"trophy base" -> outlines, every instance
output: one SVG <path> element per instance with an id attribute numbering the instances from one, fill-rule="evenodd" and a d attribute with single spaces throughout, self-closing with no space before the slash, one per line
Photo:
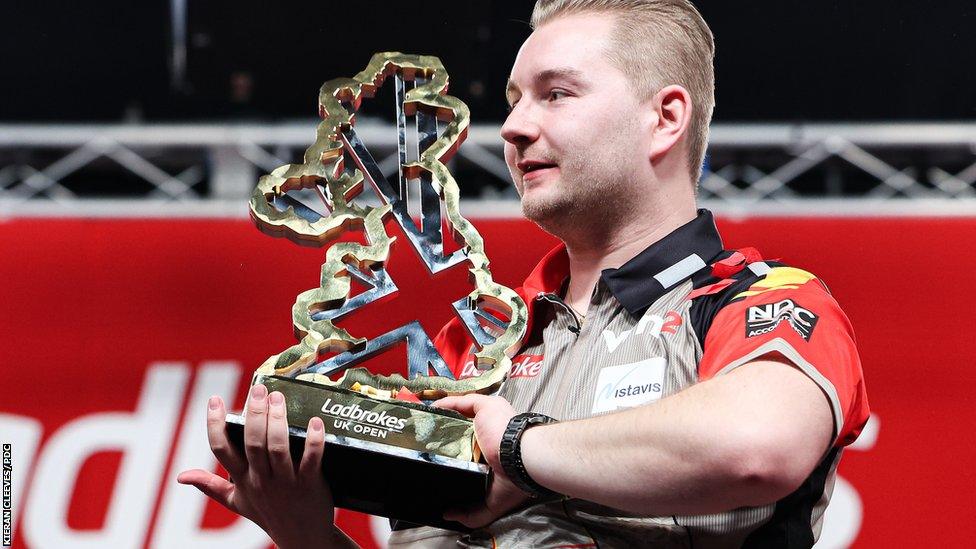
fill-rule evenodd
<path id="1" fill-rule="evenodd" d="M 285 395 L 288 408 L 289 434 L 292 456 L 297 462 L 304 450 L 307 420 L 313 415 L 321 416 L 326 426 L 322 471 L 337 507 L 412 523 L 462 531 L 469 530 L 459 523 L 443 520 L 443 513 L 448 510 L 474 506 L 486 500 L 491 470 L 484 464 L 442 455 L 443 448 L 436 445 L 434 451 L 426 451 L 414 441 L 414 448 L 363 439 L 364 434 L 350 431 L 348 420 L 338 420 L 330 413 L 340 403 L 348 409 L 367 408 L 389 417 L 398 416 L 407 421 L 400 434 L 415 437 L 414 423 L 434 423 L 433 433 L 450 433 L 458 429 L 459 421 L 470 421 L 434 408 L 414 404 L 368 399 L 350 391 L 274 376 L 256 376 L 255 383 L 264 383 L 270 391 L 279 390 Z M 229 439 L 243 454 L 243 436 L 244 416 L 228 413 L 226 423 Z M 474 443 L 462 436 L 456 441 L 461 445 Z M 388 419 L 387 424 L 402 426 Z"/>

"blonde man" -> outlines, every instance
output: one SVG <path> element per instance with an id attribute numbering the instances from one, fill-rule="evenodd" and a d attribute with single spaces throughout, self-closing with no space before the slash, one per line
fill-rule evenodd
<path id="1" fill-rule="evenodd" d="M 496 396 L 447 397 L 436 404 L 473 416 L 477 435 L 495 475 L 487 502 L 477 509 L 458 510 L 448 516 L 474 529 L 470 534 L 399 524 L 390 541 L 391 547 L 725 547 L 748 546 L 810 547 L 816 538 L 841 449 L 855 439 L 869 412 L 850 324 L 821 283 L 810 273 L 761 259 L 754 250 L 725 250 L 708 211 L 696 209 L 695 194 L 713 102 L 712 36 L 696 9 L 687 0 L 540 0 L 532 17 L 534 30 L 515 59 L 506 93 L 512 109 L 502 129 L 506 158 L 526 216 L 564 243 L 545 257 L 520 290 L 529 305 L 533 328 L 519 354 L 542 362 L 533 375 L 511 377 Z M 180 477 L 260 525 L 283 547 L 348 546 L 353 544 L 327 521 L 331 498 L 316 473 L 322 450 L 321 426 L 313 421 L 302 466 L 293 471 L 286 449 L 283 398 L 254 387 L 248 418 L 269 418 L 250 425 L 247 463 L 229 449 L 223 434 L 223 403 L 213 400 L 208 423 L 214 452 L 238 482 L 235 486 L 202 470 Z M 458 323 L 451 323 L 437 339 L 446 356 L 466 357 Z"/>

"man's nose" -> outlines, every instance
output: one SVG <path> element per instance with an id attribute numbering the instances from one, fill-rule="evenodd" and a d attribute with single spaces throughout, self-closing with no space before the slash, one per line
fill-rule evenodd
<path id="1" fill-rule="evenodd" d="M 539 124 L 528 104 L 528 101 L 519 101 L 512 109 L 501 128 L 501 135 L 504 140 L 514 145 L 523 145 L 534 142 L 539 136 Z"/>

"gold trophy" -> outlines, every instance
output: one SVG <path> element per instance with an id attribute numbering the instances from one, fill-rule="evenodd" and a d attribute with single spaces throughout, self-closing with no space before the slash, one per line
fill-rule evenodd
<path id="1" fill-rule="evenodd" d="M 429 407 L 430 401 L 448 395 L 494 392 L 505 378 L 526 330 L 527 311 L 524 301 L 512 290 L 493 281 L 482 238 L 472 224 L 459 214 L 459 187 L 445 166 L 466 136 L 471 116 L 465 103 L 447 94 L 448 76 L 438 58 L 389 52 L 375 54 L 365 69 L 354 77 L 330 80 L 320 88 L 318 137 L 305 153 L 303 164 L 287 164 L 260 178 L 249 204 L 252 218 L 262 232 L 327 249 L 319 286 L 299 294 L 291 312 L 298 343 L 262 363 L 251 382 L 285 394 L 293 456 L 301 455 L 307 422 L 315 414 L 323 419 L 327 435 L 322 471 L 332 490 L 336 506 L 415 523 L 462 529 L 460 525 L 442 520 L 443 511 L 484 501 L 491 472 L 481 461 L 471 421 L 456 412 Z M 367 341 L 335 326 L 334 322 L 357 308 L 393 294 L 398 289 L 384 268 L 394 239 L 385 232 L 384 222 L 391 214 L 432 275 L 466 262 L 474 290 L 452 305 L 479 350 L 474 356 L 481 375 L 457 381 L 417 320 Z M 390 79 L 395 86 L 400 185 L 386 178 L 354 129 L 355 115 L 363 99 L 372 97 Z M 407 344 L 407 375 L 378 376 L 356 365 L 401 342 Z M 419 228 L 408 213 L 407 192 L 410 180 L 419 180 L 422 216 Z M 321 199 L 327 213 L 320 213 L 288 193 L 312 189 Z M 242 444 L 244 416 L 229 414 L 226 420 L 231 441 Z M 382 206 L 356 205 L 365 180 L 375 189 Z M 451 254 L 444 254 L 441 211 L 459 248 Z M 366 244 L 335 241 L 349 231 L 364 231 Z M 369 289 L 351 297 L 352 279 Z M 408 128 L 417 134 L 408 140 Z"/>

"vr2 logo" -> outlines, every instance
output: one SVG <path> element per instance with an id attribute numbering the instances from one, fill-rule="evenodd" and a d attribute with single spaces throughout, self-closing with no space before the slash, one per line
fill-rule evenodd
<path id="1" fill-rule="evenodd" d="M 790 325 L 804 340 L 809 341 L 813 331 L 819 319 L 818 315 L 804 308 L 790 298 L 774 303 L 749 307 L 746 312 L 746 337 L 748 338 L 768 333 L 776 329 L 783 320 L 787 321 Z"/>

